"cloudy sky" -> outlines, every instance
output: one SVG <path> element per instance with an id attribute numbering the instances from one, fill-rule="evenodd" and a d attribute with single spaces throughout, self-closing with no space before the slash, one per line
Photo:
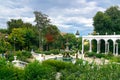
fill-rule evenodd
<path id="1" fill-rule="evenodd" d="M 7 26 L 6 22 L 11 19 L 17 19 L 21 18 L 23 21 L 33 23 L 31 24 L 35 24 L 34 20 L 34 16 L 33 12 L 35 11 L 39 11 L 43 13 L 48 15 L 51 20 L 51 24 L 52 23 L 56 25 L 57 25 L 61 32 L 66 32 L 75 33 L 78 29 L 80 33 L 80 35 L 87 35 L 87 34 L 92 32 L 93 30 L 93 25 L 92 27 L 93 22 L 92 18 L 96 13 L 98 11 L 104 11 L 111 6 L 118 5 L 120 4 L 120 0 L 0 0 L 0 28 L 7 28 Z"/>

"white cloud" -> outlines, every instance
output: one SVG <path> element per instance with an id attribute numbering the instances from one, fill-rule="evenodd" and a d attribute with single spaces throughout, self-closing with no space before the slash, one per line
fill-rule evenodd
<path id="1" fill-rule="evenodd" d="M 5 17 L 12 16 L 20 16 L 24 14 L 22 13 L 27 13 L 32 11 L 32 9 L 28 7 L 16 8 L 9 8 L 4 6 L 0 6 L 1 8 L 1 10 L 0 14 Z"/>
<path id="2" fill-rule="evenodd" d="M 4 22 L 3 20 L 1 24 L 0 22 L 0 24 L 4 29 L 6 26 L 6 22 L 11 19 L 23 19 L 23 21 L 28 22 L 34 23 L 33 20 L 33 18 L 34 20 L 33 15 L 31 15 L 33 11 L 33 9 L 25 5 L 24 4 L 25 3 L 16 2 L 18 1 L 13 1 L 5 0 L 5 2 L 4 0 L 0 6 L 0 19 L 4 19 Z M 20 5 L 22 5 L 23 3 L 23 6 Z M 21 1 L 23 0 L 19 0 Z"/>
<path id="3" fill-rule="evenodd" d="M 114 2 L 111 0 L 78 0 L 18 0 L 3 0 L 2 2 L 1 0 L 0 11 L 0 24 L 1 26 L 5 26 L 6 22 L 11 19 L 18 19 L 20 18 L 24 20 L 22 21 L 29 22 L 35 24 L 34 21 L 34 16 L 33 12 L 34 10 L 41 11 L 49 16 L 52 22 L 52 23 L 57 25 L 61 31 L 66 32 L 64 31 L 71 32 L 75 32 L 77 30 L 81 30 L 84 34 L 89 29 L 91 32 L 93 29 L 93 25 L 92 27 L 93 22 L 92 18 L 96 13 L 98 11 L 105 11 L 107 6 L 108 9 L 108 6 L 118 4 L 119 1 L 115 0 L 114 1 Z"/>
<path id="4" fill-rule="evenodd" d="M 77 5 L 77 7 L 72 6 L 68 8 L 56 8 L 56 7 L 49 10 L 48 16 L 49 15 L 51 20 L 53 24 L 56 24 L 60 29 L 61 27 L 66 29 L 67 28 L 69 30 L 71 30 L 71 28 L 77 29 L 79 28 L 74 28 L 76 24 L 77 27 L 78 25 L 83 26 L 80 28 L 85 28 L 80 30 L 82 30 L 87 29 L 84 27 L 91 28 L 93 29 L 93 25 L 91 24 L 93 24 L 93 20 L 92 19 L 94 15 L 95 15 L 97 11 L 105 11 L 105 9 L 101 7 L 97 6 L 98 3 L 94 1 L 88 2 L 85 0 L 74 0 L 77 2 L 73 3 Z M 78 6 L 79 4 L 79 8 Z"/>

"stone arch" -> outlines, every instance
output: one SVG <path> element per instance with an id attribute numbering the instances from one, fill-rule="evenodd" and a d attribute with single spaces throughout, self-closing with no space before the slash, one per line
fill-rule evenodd
<path id="1" fill-rule="evenodd" d="M 83 38 L 82 43 L 83 41 L 84 39 L 88 39 L 90 41 L 94 39 L 97 40 L 97 53 L 100 52 L 98 51 L 105 52 L 106 54 L 107 50 L 108 47 L 107 46 L 110 39 L 111 41 L 113 45 L 112 44 L 113 47 L 114 48 L 109 50 L 113 50 L 113 54 L 116 55 L 118 55 L 116 46 L 116 42 L 120 42 L 116 40 L 119 40 L 120 39 L 120 35 L 116 35 L 114 34 L 112 35 L 93 35 L 83 36 L 82 40 Z M 82 44 L 82 55 L 84 52 L 84 45 Z M 100 48 L 98 47 L 99 46 L 102 48 L 104 49 L 102 51 L 98 49 Z M 100 45 L 99 41 L 103 41 L 104 42 Z M 119 48 L 118 52 L 120 50 Z M 118 45 L 119 45 L 119 44 L 118 43 Z M 111 45 L 110 44 L 110 46 L 111 46 Z"/>
<path id="2" fill-rule="evenodd" d="M 108 44 L 108 54 L 109 52 L 113 53 L 113 40 L 112 39 L 108 39 L 107 42 L 108 42 L 107 46 Z"/>
<path id="3" fill-rule="evenodd" d="M 99 41 L 100 49 L 100 53 L 104 53 L 105 51 L 105 42 L 107 42 L 103 39 L 100 39 Z"/>
<path id="4" fill-rule="evenodd" d="M 115 53 L 117 54 L 120 54 L 120 39 L 116 39 L 115 43 L 116 41 L 115 46 L 115 51 L 116 49 Z"/>
<path id="5" fill-rule="evenodd" d="M 91 40 L 92 50 L 93 52 L 97 52 L 97 39 L 93 39 Z"/>
<path id="6" fill-rule="evenodd" d="M 82 54 L 86 51 L 85 48 L 85 42 L 88 41 L 89 43 L 89 39 L 85 38 L 82 38 Z"/>
<path id="7" fill-rule="evenodd" d="M 89 41 L 91 40 L 85 39 L 84 40 L 84 51 L 89 51 Z"/>

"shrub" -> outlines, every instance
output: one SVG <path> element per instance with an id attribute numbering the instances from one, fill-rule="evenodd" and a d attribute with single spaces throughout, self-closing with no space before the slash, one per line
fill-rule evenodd
<path id="1" fill-rule="evenodd" d="M 8 54 L 7 60 L 12 61 L 14 60 L 14 54 Z"/>
<path id="2" fill-rule="evenodd" d="M 96 54 L 94 55 L 98 58 L 105 58 L 105 54 L 98 53 L 100 54 Z"/>
<path id="3" fill-rule="evenodd" d="M 8 63 L 4 60 L 6 59 L 0 59 L 0 65 L 1 63 L 0 68 L 0 80 L 24 80 L 24 71 L 21 69 L 20 69 L 13 67 L 14 66 L 10 63 Z"/>
<path id="4" fill-rule="evenodd" d="M 17 59 L 24 61 L 27 61 L 27 58 L 29 58 L 33 55 L 29 52 L 27 51 L 16 51 Z"/>
<path id="5" fill-rule="evenodd" d="M 110 53 L 106 54 L 98 53 L 100 54 L 98 54 L 94 52 L 88 52 L 84 55 L 90 57 L 103 58 L 110 59 L 110 58 L 114 56 Z"/>
<path id="6" fill-rule="evenodd" d="M 111 58 L 110 61 L 115 62 L 116 62 L 120 63 L 120 56 L 115 56 Z"/>
<path id="7" fill-rule="evenodd" d="M 110 53 L 106 54 L 105 58 L 108 59 L 112 59 L 110 58 L 114 57 L 113 53 L 109 52 Z"/>
<path id="8" fill-rule="evenodd" d="M 94 52 L 86 52 L 85 55 L 89 57 L 97 56 L 96 55 L 96 53 Z"/>
<path id="9" fill-rule="evenodd" d="M 79 78 L 80 80 L 119 80 L 120 78 L 119 74 L 120 74 L 120 65 L 117 64 L 106 64 L 106 65 L 101 65 L 101 66 L 99 65 L 99 66 L 97 66 L 97 68 L 93 68 L 88 71 L 82 74 L 81 74 L 81 77 Z M 93 76 L 93 75 L 95 75 Z M 99 67 L 100 66 L 100 67 Z"/>
<path id="10" fill-rule="evenodd" d="M 43 61 L 43 64 L 46 64 L 54 67 L 56 70 L 58 72 L 63 69 L 68 68 L 72 68 L 70 67 L 74 64 L 70 63 L 64 62 L 63 61 L 51 60 L 50 60 Z"/>
<path id="11" fill-rule="evenodd" d="M 59 49 L 54 49 L 49 51 L 53 54 L 59 54 L 60 53 Z"/>
<path id="12" fill-rule="evenodd" d="M 0 57 L 0 67 L 6 65 L 7 63 L 5 58 Z"/>
<path id="13" fill-rule="evenodd" d="M 40 53 L 47 55 L 50 55 L 52 53 L 49 51 L 44 51 Z"/>
<path id="14" fill-rule="evenodd" d="M 25 80 L 54 80 L 56 71 L 50 66 L 48 65 L 43 65 L 37 61 L 34 62 L 29 64 L 28 64 L 26 68 L 25 66 Z"/>

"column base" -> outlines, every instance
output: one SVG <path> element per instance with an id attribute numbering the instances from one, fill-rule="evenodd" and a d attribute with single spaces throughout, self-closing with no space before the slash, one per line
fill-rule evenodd
<path id="1" fill-rule="evenodd" d="M 89 52 L 92 52 L 90 49 Z"/>
<path id="2" fill-rule="evenodd" d="M 117 56 L 118 56 L 118 53 L 114 54 Z"/>
<path id="3" fill-rule="evenodd" d="M 99 53 L 98 51 L 97 54 Z"/>

